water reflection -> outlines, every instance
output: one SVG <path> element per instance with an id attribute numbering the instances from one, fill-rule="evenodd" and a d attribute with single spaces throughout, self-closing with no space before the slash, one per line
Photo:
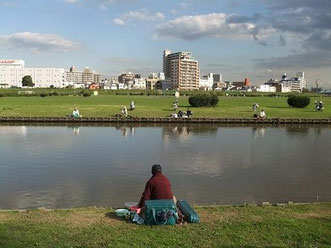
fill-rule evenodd
<path id="1" fill-rule="evenodd" d="M 165 172 L 171 181 L 177 197 L 198 204 L 209 204 L 213 203 L 226 204 L 263 201 L 278 202 L 290 200 L 295 201 L 315 201 L 318 195 L 319 201 L 330 201 L 331 175 L 331 159 L 329 155 L 331 135 L 331 129 L 327 126 L 260 126 L 202 124 L 176 125 L 169 124 L 137 125 L 106 124 L 99 126 L 94 124 L 80 125 L 39 125 L 34 124 L 8 125 L 1 124 L 0 129 L 0 208 L 25 208 L 45 206 L 51 208 L 99 205 L 117 207 L 128 201 L 137 201 L 150 174 L 150 166 L 155 163 L 162 164 Z"/>
<path id="2" fill-rule="evenodd" d="M 259 137 L 263 137 L 262 138 L 265 136 L 266 128 L 263 126 L 254 126 L 256 127 L 252 127 L 253 134 L 255 139 Z"/>
<path id="3" fill-rule="evenodd" d="M 26 126 L 0 126 L 0 136 L 5 135 L 11 135 L 24 136 L 22 137 L 26 136 L 27 132 L 27 130 Z"/>

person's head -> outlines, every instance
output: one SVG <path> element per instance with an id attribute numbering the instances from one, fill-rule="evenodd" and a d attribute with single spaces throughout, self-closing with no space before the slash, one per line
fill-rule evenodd
<path id="1" fill-rule="evenodd" d="M 157 174 L 158 173 L 162 173 L 162 168 L 160 164 L 154 164 L 152 167 L 151 171 L 153 176 Z"/>
<path id="2" fill-rule="evenodd" d="M 74 111 L 77 111 L 77 108 L 74 108 Z"/>

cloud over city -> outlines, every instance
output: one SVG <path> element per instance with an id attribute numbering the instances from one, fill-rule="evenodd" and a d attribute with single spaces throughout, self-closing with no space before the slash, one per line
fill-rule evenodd
<path id="1" fill-rule="evenodd" d="M 230 15 L 223 13 L 210 13 L 212 14 L 188 16 L 182 16 L 157 25 L 156 30 L 157 33 L 155 37 L 159 39 L 166 38 L 181 39 L 190 41 L 205 38 L 221 38 L 244 39 L 252 39 L 259 41 L 263 41 L 272 31 L 272 29 L 257 26 L 255 23 L 258 19 L 257 15 L 252 17 L 232 15 Z"/>
<path id="2" fill-rule="evenodd" d="M 329 67 L 331 63 L 331 5 L 329 0 L 318 0 L 314 1 L 304 0 L 297 0 L 289 1 L 283 0 L 275 1 L 267 0 L 266 2 L 269 8 L 270 14 L 264 18 L 264 22 L 269 25 L 280 33 L 279 44 L 282 46 L 287 46 L 287 40 L 289 36 L 297 43 L 300 50 L 295 53 L 266 59 L 259 59 L 255 60 L 257 67 L 284 68 L 293 68 L 297 67 L 310 68 L 322 68 Z"/>
<path id="3" fill-rule="evenodd" d="M 124 25 L 132 21 L 148 21 L 152 22 L 157 21 L 161 21 L 165 19 L 165 18 L 164 14 L 160 12 L 156 12 L 155 14 L 151 13 L 146 9 L 141 9 L 143 10 L 131 11 L 127 12 L 123 14 L 119 17 L 114 19 L 113 22 L 115 24 L 120 25 Z"/>
<path id="4" fill-rule="evenodd" d="M 9 49 L 26 49 L 36 54 L 44 54 L 50 52 L 62 52 L 64 53 L 79 49 L 80 45 L 77 43 L 54 34 L 38 33 L 24 32 L 17 33 L 6 35 L 0 35 L 0 44 L 5 47 Z"/>

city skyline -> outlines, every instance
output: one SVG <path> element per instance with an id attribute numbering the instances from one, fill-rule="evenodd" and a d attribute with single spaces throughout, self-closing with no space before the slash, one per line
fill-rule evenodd
<path id="1" fill-rule="evenodd" d="M 310 1 L 306 0 L 281 1 L 230 1 L 202 0 L 182 1 L 118 0 L 52 0 L 47 2 L 40 0 L 0 0 L 0 21 L 5 24 L 0 30 L 0 50 L 1 58 L 14 59 L 23 58 L 29 66 L 58 67 L 68 68 L 73 65 L 82 68 L 89 66 L 104 75 L 114 76 L 130 71 L 143 74 L 162 71 L 162 53 L 165 48 L 174 52 L 189 51 L 199 62 L 201 76 L 209 72 L 222 73 L 225 80 L 241 80 L 249 76 L 254 84 L 261 84 L 272 78 L 277 78 L 285 72 L 292 74 L 305 70 L 310 88 L 319 74 L 322 79 L 322 87 L 331 88 L 327 78 L 331 78 L 331 24 L 331 7 L 327 0 Z"/>

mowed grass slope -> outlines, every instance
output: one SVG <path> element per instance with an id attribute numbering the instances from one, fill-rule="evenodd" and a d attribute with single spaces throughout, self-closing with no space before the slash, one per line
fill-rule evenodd
<path id="1" fill-rule="evenodd" d="M 129 108 L 129 104 L 131 99 L 135 101 L 137 106 L 136 110 L 129 112 L 129 115 L 140 117 L 165 117 L 170 115 L 173 111 L 172 104 L 175 98 L 171 96 L 144 96 L 110 95 L 101 95 L 88 97 L 76 96 L 21 97 L 0 97 L 0 116 L 11 116 L 42 117 L 46 116 L 51 117 L 59 117 L 71 114 L 74 107 L 78 108 L 82 116 L 87 117 L 110 117 L 120 112 L 123 106 Z M 287 97 L 224 97 L 219 97 L 219 102 L 217 107 L 191 108 L 195 117 L 228 117 L 230 118 L 253 117 L 252 104 L 256 101 L 260 106 L 260 110 L 264 109 L 268 117 L 273 118 L 331 118 L 331 97 L 312 97 L 310 105 L 304 109 L 290 108 L 287 104 Z M 324 112 L 314 112 L 314 100 L 322 100 L 325 104 L 325 108 Z M 185 111 L 189 107 L 188 97 L 179 97 L 179 109 Z"/>
<path id="2" fill-rule="evenodd" d="M 331 204 L 326 203 L 322 204 L 275 206 L 267 206 L 263 207 L 249 206 L 241 207 L 229 206 L 195 207 L 200 216 L 201 224 L 188 224 L 172 226 L 149 226 L 132 224 L 116 217 L 113 209 L 90 208 L 63 210 L 36 210 L 19 212 L 15 211 L 0 211 L 0 247 L 268 247 L 331 247 Z"/>

